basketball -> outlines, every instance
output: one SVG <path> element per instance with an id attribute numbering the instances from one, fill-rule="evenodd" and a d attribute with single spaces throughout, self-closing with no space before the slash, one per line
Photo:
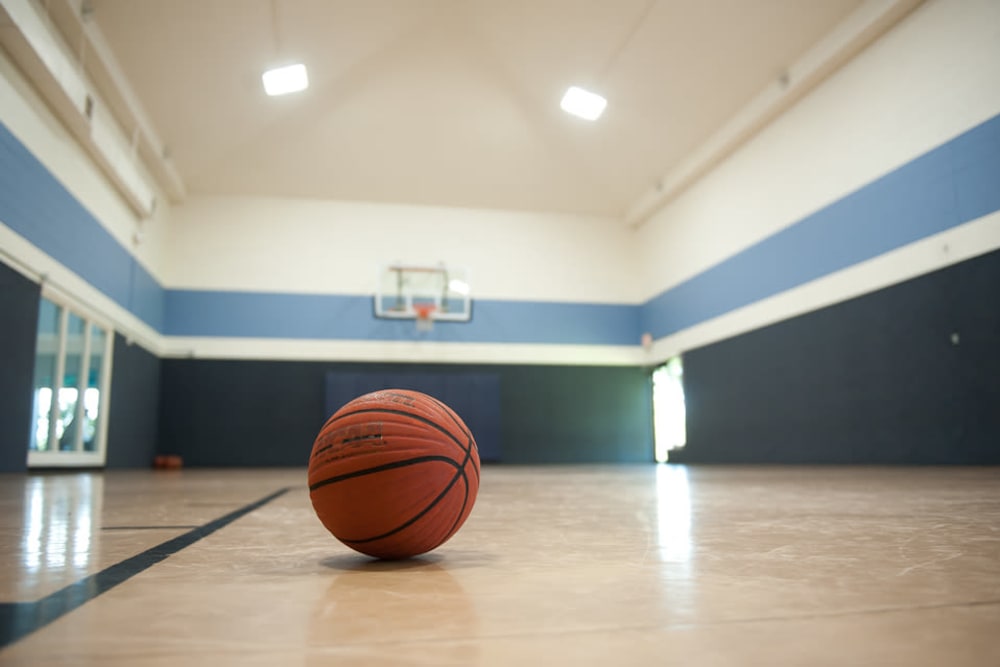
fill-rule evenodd
<path id="1" fill-rule="evenodd" d="M 320 521 L 340 542 L 361 553 L 383 559 L 403 559 L 431 551 L 446 542 L 460 529 L 472 510 L 479 488 L 480 462 L 475 439 L 460 417 L 449 407 L 429 395 L 409 390 L 392 389 L 373 392 L 356 398 L 339 409 L 323 425 L 313 445 L 307 476 L 312 505 Z"/>

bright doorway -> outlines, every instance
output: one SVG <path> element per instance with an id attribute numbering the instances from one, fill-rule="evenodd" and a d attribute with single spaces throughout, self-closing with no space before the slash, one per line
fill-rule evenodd
<path id="1" fill-rule="evenodd" d="M 684 447 L 686 443 L 686 412 L 683 382 L 683 367 L 681 357 L 677 356 L 655 369 L 652 375 L 652 387 L 655 460 L 660 463 L 668 461 L 671 451 Z"/>

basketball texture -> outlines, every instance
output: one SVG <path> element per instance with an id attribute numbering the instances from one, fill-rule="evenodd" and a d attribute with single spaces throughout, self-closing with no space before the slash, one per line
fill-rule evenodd
<path id="1" fill-rule="evenodd" d="M 309 464 L 308 481 L 312 505 L 323 525 L 341 542 L 359 552 L 382 559 L 400 559 L 419 555 L 440 546 L 457 532 L 473 509 L 479 488 L 480 462 L 474 437 L 459 416 L 446 405 L 432 397 L 416 391 L 393 389 L 368 393 L 347 403 L 327 420 L 314 442 Z"/>

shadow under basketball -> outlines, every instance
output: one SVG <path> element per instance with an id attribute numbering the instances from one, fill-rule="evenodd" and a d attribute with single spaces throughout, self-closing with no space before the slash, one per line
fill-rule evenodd
<path id="1" fill-rule="evenodd" d="M 379 572 L 413 570 L 425 569 L 431 567 L 435 567 L 445 557 L 438 553 L 424 554 L 406 559 L 394 560 L 385 560 L 354 553 L 345 553 L 323 559 L 320 563 L 323 567 L 348 572 Z"/>

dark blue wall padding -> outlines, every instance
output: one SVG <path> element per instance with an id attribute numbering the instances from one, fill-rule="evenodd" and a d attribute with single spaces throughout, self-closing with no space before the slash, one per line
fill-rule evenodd
<path id="1" fill-rule="evenodd" d="M 1000 250 L 882 290 L 686 353 L 684 357 L 684 380 L 687 402 L 688 446 L 671 459 L 680 462 L 769 463 L 1000 464 Z"/>
<path id="2" fill-rule="evenodd" d="M 151 464 L 155 453 L 159 427 L 160 382 L 160 359 L 140 346 L 129 342 L 121 334 L 116 334 L 115 338 L 109 415 L 113 416 L 109 423 L 106 464 L 107 468 L 148 468 Z"/>
<path id="3" fill-rule="evenodd" d="M 338 398 L 332 398 L 327 406 L 327 382 L 330 374 L 368 376 L 362 383 L 350 385 L 363 394 L 370 385 L 369 379 L 379 375 L 384 382 L 419 384 L 430 389 L 438 379 L 466 373 L 479 378 L 497 377 L 500 393 L 498 412 L 491 381 L 485 382 L 488 391 L 467 397 L 455 407 L 475 421 L 479 412 L 488 420 L 499 415 L 499 444 L 495 446 L 486 439 L 490 459 L 497 450 L 503 463 L 649 462 L 653 458 L 650 379 L 645 368 L 605 367 L 349 363 L 166 359 L 162 363 L 159 453 L 182 455 L 188 466 L 306 466 L 314 439 Z M 346 384 L 338 389 L 348 395 L 352 390 Z"/>
<path id="4" fill-rule="evenodd" d="M 0 262 L 0 472 L 18 472 L 26 470 L 33 404 L 33 377 L 37 326 L 40 298 L 40 287 L 4 264 Z"/>

